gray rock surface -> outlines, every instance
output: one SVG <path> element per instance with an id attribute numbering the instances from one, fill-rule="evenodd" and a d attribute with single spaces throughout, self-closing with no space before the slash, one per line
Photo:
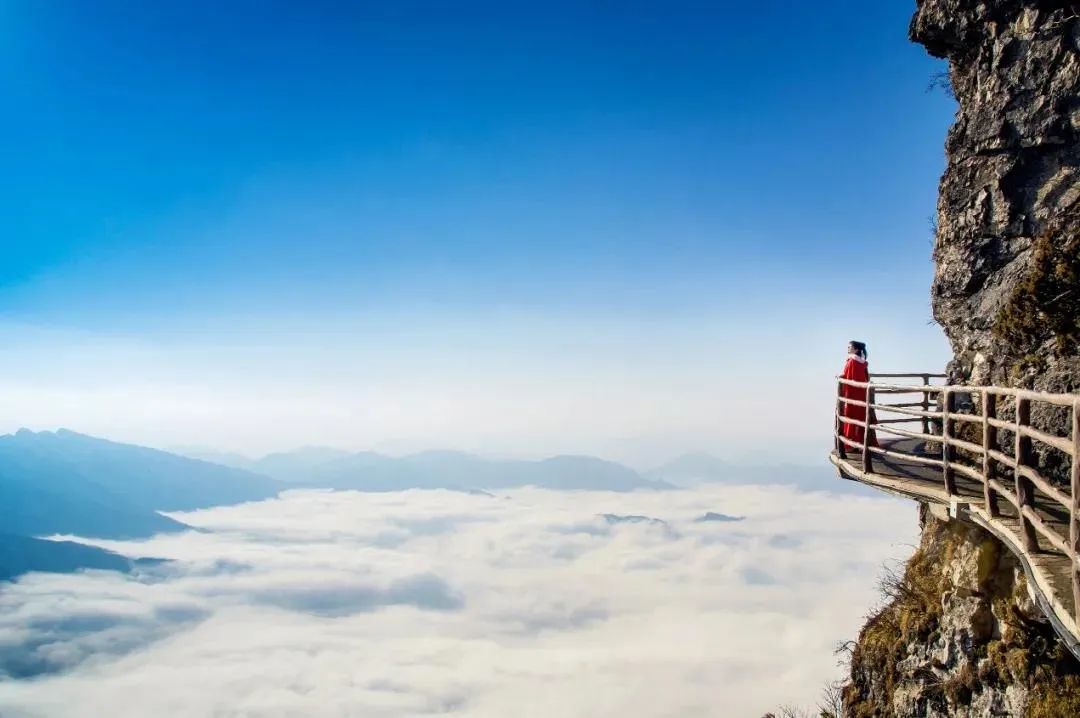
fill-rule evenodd
<path id="1" fill-rule="evenodd" d="M 845 717 L 893 716 L 897 718 L 982 718 L 992 716 L 1074 716 L 1080 708 L 1080 667 L 1060 642 L 1030 596 L 1024 571 L 1015 557 L 990 534 L 970 523 L 937 520 L 923 510 L 921 544 L 901 575 L 886 578 L 882 586 L 888 601 L 869 619 L 851 653 L 851 679 L 844 691 Z"/>
<path id="2" fill-rule="evenodd" d="M 947 166 L 940 185 L 935 250 L 936 271 L 932 297 L 934 314 L 953 346 L 955 358 L 951 368 L 956 378 L 974 383 L 998 382 L 1059 391 L 1080 389 L 1080 364 L 1076 352 L 1080 278 L 1076 276 L 1080 199 L 1080 3 L 1031 0 L 919 0 L 910 28 L 911 38 L 936 56 L 948 59 L 951 88 L 958 102 L 957 116 L 946 141 Z M 1060 277 L 1043 277 L 1059 269 L 1070 270 Z M 1028 317 L 1015 322 L 1017 313 Z"/>

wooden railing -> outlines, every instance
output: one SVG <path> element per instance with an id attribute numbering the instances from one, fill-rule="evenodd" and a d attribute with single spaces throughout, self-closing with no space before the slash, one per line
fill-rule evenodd
<path id="1" fill-rule="evenodd" d="M 940 484 L 949 497 L 958 496 L 957 477 L 964 477 L 982 486 L 980 502 L 989 518 L 1002 516 L 1000 500 L 1008 502 L 1018 518 L 1023 550 L 1031 554 L 1040 553 L 1040 539 L 1069 558 L 1076 626 L 1080 626 L 1080 396 L 1000 387 L 933 384 L 946 378 L 943 374 L 874 374 L 868 383 L 838 378 L 835 439 L 837 455 L 846 461 L 849 452 L 858 453 L 864 473 L 873 474 L 876 456 L 928 467 L 932 475 L 939 474 Z M 1032 427 L 1032 406 L 1057 407 L 1060 419 L 1067 415 L 1071 436 L 1063 437 Z M 1036 460 L 1036 446 L 1047 456 L 1046 446 L 1064 455 L 1064 461 L 1048 462 L 1061 466 L 1056 482 L 1039 470 Z M 878 445 L 877 436 L 885 435 L 924 441 L 921 450 L 898 450 L 892 444 Z M 1044 511 L 1036 510 L 1037 502 L 1042 507 L 1058 507 L 1067 517 L 1067 535 L 1056 530 Z M 865 408 L 865 421 L 844 417 L 843 409 L 846 404 Z M 842 434 L 845 424 L 862 427 L 862 442 L 852 441 Z M 845 396 L 845 386 L 865 391 L 865 401 Z M 1001 442 L 1001 432 L 1012 434 L 1011 441 Z M 901 399 L 887 404 L 880 399 L 885 396 Z"/>

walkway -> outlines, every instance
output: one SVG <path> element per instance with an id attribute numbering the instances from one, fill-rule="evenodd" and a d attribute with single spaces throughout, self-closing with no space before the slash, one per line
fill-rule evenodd
<path id="1" fill-rule="evenodd" d="M 992 532 L 1022 561 L 1037 601 L 1074 654 L 1080 657 L 1080 550 L 1080 508 L 1072 498 L 1079 495 L 1080 467 L 1074 457 L 1080 454 L 1080 396 L 1046 394 L 996 387 L 970 387 L 931 385 L 935 375 L 876 375 L 867 384 L 838 379 L 836 447 L 829 457 L 842 476 L 894 494 L 945 507 L 953 517 L 971 521 Z M 1065 439 L 1030 427 L 1031 403 L 1047 403 L 1071 415 L 1074 436 Z M 1070 487 L 1062 487 L 1038 473 L 1032 442 L 1062 453 L 1072 466 Z M 881 446 L 866 446 L 865 434 L 853 442 L 840 433 L 843 425 L 868 426 Z M 846 404 L 870 409 L 870 422 L 846 418 L 842 409 Z M 879 380 L 922 379 L 916 384 L 885 384 Z M 957 437 L 959 425 L 972 423 L 963 440 Z M 883 404 L 877 397 L 886 395 L 901 400 Z M 957 409 L 959 396 L 965 398 L 966 411 Z M 916 394 L 914 402 L 903 396 Z M 1010 415 L 1008 422 L 997 417 Z"/>

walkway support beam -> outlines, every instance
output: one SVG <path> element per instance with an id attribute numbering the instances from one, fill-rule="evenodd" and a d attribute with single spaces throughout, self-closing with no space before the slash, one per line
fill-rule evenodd
<path id="1" fill-rule="evenodd" d="M 843 430 L 843 425 L 841 421 L 845 405 L 843 400 L 844 390 L 844 384 L 838 382 L 837 389 L 836 416 L 835 423 L 836 441 L 835 443 L 837 452 L 840 457 L 846 459 L 846 448 L 844 443 L 842 434 Z"/>
<path id="2" fill-rule="evenodd" d="M 993 479 L 995 474 L 992 453 L 997 441 L 997 429 L 990 422 L 996 418 L 996 395 L 986 392 L 982 392 L 981 410 L 982 418 L 982 444 L 983 448 L 982 465 L 982 472 L 986 480 L 984 484 L 984 501 L 987 512 L 992 517 L 1000 517 L 1000 510 L 998 504 L 998 495 L 993 486 Z"/>
<path id="3" fill-rule="evenodd" d="M 945 489 L 948 495 L 952 496 L 956 494 L 955 473 L 950 466 L 955 461 L 955 451 L 950 442 L 952 431 L 952 422 L 950 418 L 955 409 L 955 393 L 947 389 L 943 393 L 942 427 L 942 444 L 943 478 Z"/>
<path id="4" fill-rule="evenodd" d="M 873 405 L 875 400 L 874 393 L 874 389 L 872 386 L 867 389 L 866 401 L 867 405 L 865 411 L 865 425 L 863 433 L 862 459 L 863 463 L 863 470 L 866 472 L 872 472 L 873 468 L 872 454 L 870 448 L 873 442 L 872 437 Z"/>
<path id="5" fill-rule="evenodd" d="M 1073 446 L 1071 468 L 1070 546 L 1072 551 L 1072 586 L 1073 590 L 1076 622 L 1080 626 L 1080 400 L 1076 400 L 1072 408 L 1072 442 Z"/>
<path id="6" fill-rule="evenodd" d="M 1030 424 L 1030 399 L 1018 396 L 1016 400 L 1015 433 L 1015 455 L 1016 467 L 1014 471 L 1014 480 L 1017 504 L 1021 511 L 1020 520 L 1025 551 L 1034 552 L 1039 551 L 1036 529 L 1024 512 L 1024 507 L 1034 507 L 1034 485 L 1023 473 L 1022 468 L 1032 464 L 1031 438 L 1026 435 L 1022 429 Z"/>
<path id="7" fill-rule="evenodd" d="M 927 390 L 922 393 L 921 406 L 921 410 L 924 412 L 922 418 L 922 433 L 926 434 L 930 434 L 930 422 L 928 414 L 929 410 L 929 398 L 930 394 Z M 923 386 L 930 386 L 930 374 L 922 374 Z"/>

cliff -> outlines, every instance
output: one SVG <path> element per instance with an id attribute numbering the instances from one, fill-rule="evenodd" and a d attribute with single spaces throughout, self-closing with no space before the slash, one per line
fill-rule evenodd
<path id="1" fill-rule="evenodd" d="M 949 370 L 952 383 L 997 384 L 1063 392 L 1080 392 L 1080 55 L 1080 3 L 1051 0 L 918 0 L 909 35 L 931 54 L 948 60 L 950 83 L 959 108 L 946 142 L 946 168 L 940 184 L 934 257 L 933 312 L 954 348 Z M 843 714 L 854 718 L 926 716 L 1080 716 L 1080 663 L 1067 651 L 1031 599 L 1022 567 L 1003 545 L 976 525 L 933 518 L 921 507 L 922 539 L 902 574 L 884 578 L 885 605 L 869 619 L 851 650 L 851 674 L 843 696 Z M 1047 431 L 1068 436 L 1067 413 L 1043 409 L 1032 415 L 1033 424 Z M 1059 457 L 1037 456 L 1042 473 L 1061 480 L 1065 469 Z"/>
<path id="2" fill-rule="evenodd" d="M 885 576 L 881 585 L 888 602 L 868 620 L 851 652 L 851 678 L 844 690 L 845 715 L 853 718 L 922 716 L 939 717 L 1027 716 L 1034 718 L 1080 716 L 1080 665 L 1060 642 L 1028 593 L 1026 576 L 1017 559 L 990 534 L 968 522 L 939 520 L 921 506 L 922 542 L 901 574 Z"/>
<path id="3" fill-rule="evenodd" d="M 932 291 L 933 315 L 948 337 L 956 354 L 950 372 L 964 382 L 1021 385 L 1053 391 L 1072 391 L 1080 388 L 1080 185 L 1080 3 L 1051 0 L 920 0 L 910 28 L 910 36 L 935 56 L 948 59 L 951 86 L 959 107 L 946 143 L 947 166 L 940 184 L 934 257 L 936 270 Z"/>

